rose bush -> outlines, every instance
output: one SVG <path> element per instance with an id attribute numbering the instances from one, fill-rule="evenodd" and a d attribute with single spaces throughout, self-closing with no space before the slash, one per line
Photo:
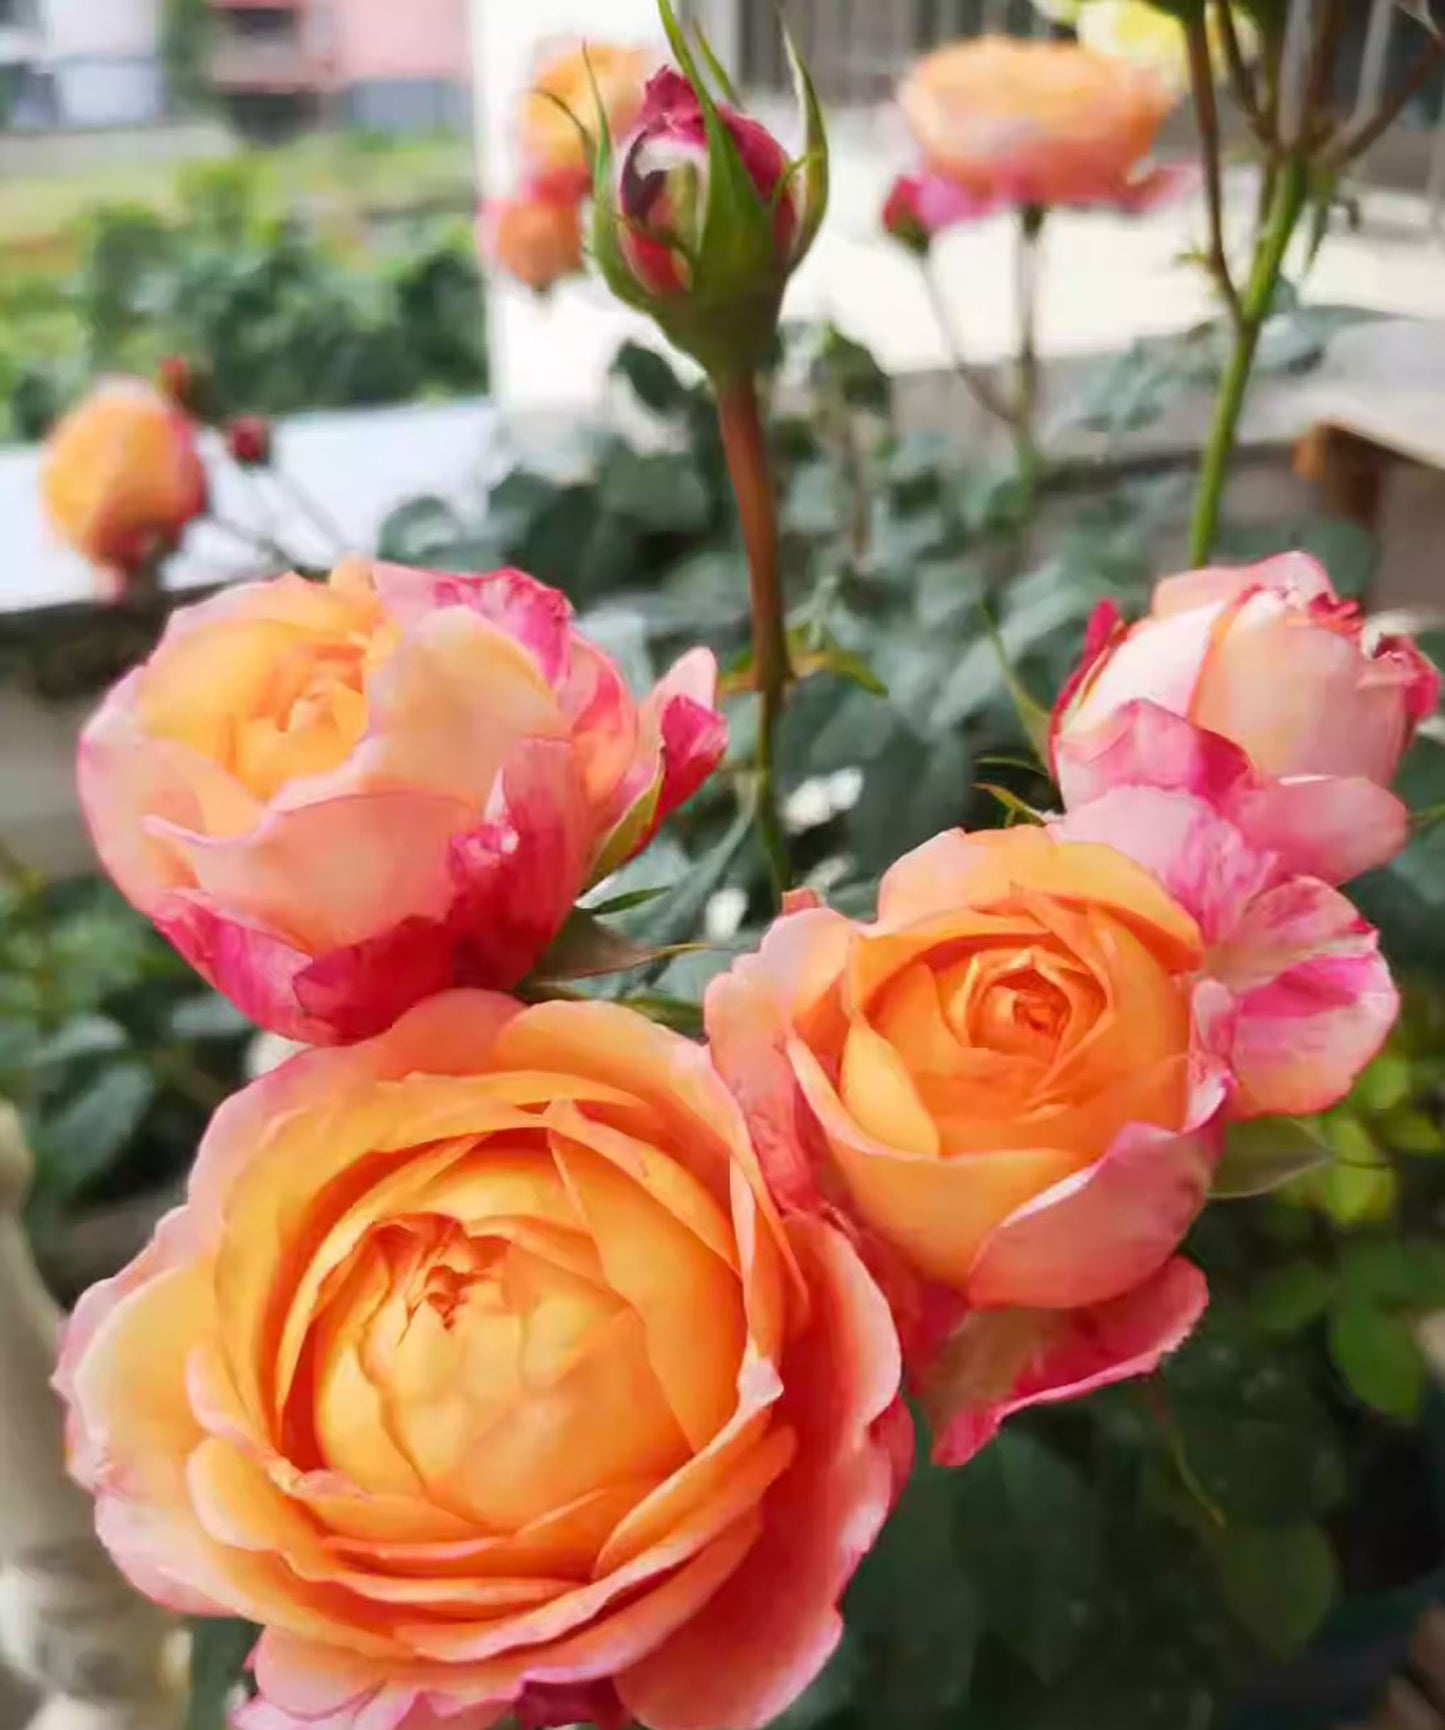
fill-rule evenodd
<path id="1" fill-rule="evenodd" d="M 1419 722 L 1435 711 L 1440 692 L 1439 674 L 1408 638 L 1368 640 L 1359 607 L 1337 597 L 1324 570 L 1305 554 L 1288 554 L 1249 568 L 1201 570 L 1157 583 L 1149 616 L 1129 628 L 1107 602 L 1094 616 L 1082 664 L 1061 695 L 1054 714 L 1052 752 L 1055 775 L 1070 806 L 1109 783 L 1121 712 L 1143 700 L 1240 746 L 1258 784 L 1248 786 L 1242 764 L 1233 769 L 1234 795 L 1252 828 L 1298 869 L 1338 882 L 1392 858 L 1405 843 L 1409 814 L 1388 787 Z M 1186 784 L 1195 777 L 1193 768 L 1183 765 L 1167 772 Z M 1165 758 L 1155 756 L 1154 779 L 1163 781 Z"/>
<path id="2" fill-rule="evenodd" d="M 119 886 L 201 973 L 265 1028 L 311 1043 L 343 1041 L 376 1033 L 412 1003 L 456 983 L 510 987 L 536 962 L 584 889 L 642 847 L 666 814 L 692 794 L 721 757 L 726 731 L 713 705 L 716 663 L 703 649 L 686 655 L 639 706 L 609 659 L 574 631 L 566 598 L 515 571 L 456 577 L 352 559 L 320 587 L 293 576 L 233 589 L 174 615 L 157 650 L 114 689 L 81 737 L 79 773 L 83 805 L 100 856 Z"/>
<path id="3" fill-rule="evenodd" d="M 175 546 L 186 526 L 205 512 L 209 490 L 192 419 L 154 388 L 138 379 L 113 379 L 98 386 L 55 427 L 46 444 L 41 477 L 42 498 L 49 521 L 58 536 L 95 565 L 115 572 L 117 581 L 142 569 Z"/>
<path id="4" fill-rule="evenodd" d="M 837 1599 L 884 1517 L 911 1458 L 896 1341 L 885 1303 L 843 1235 L 823 1222 L 775 1217 L 740 1116 L 698 1048 L 615 1005 L 550 1004 L 528 1009 L 487 993 L 454 993 L 415 1010 L 374 1043 L 299 1057 L 223 1106 L 203 1144 L 185 1205 L 168 1216 L 139 1260 L 85 1297 L 69 1327 L 57 1380 L 68 1404 L 73 1469 L 97 1493 L 100 1534 L 126 1573 L 149 1595 L 188 1612 L 234 1612 L 266 1625 L 254 1665 L 260 1696 L 241 1716 L 252 1727 L 486 1725 L 514 1706 L 529 1723 L 640 1721 L 659 1730 L 764 1725 L 820 1668 L 840 1634 Z"/>

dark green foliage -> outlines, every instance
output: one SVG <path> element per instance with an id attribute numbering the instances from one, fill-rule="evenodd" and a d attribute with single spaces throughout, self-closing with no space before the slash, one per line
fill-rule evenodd
<path id="1" fill-rule="evenodd" d="M 480 279 L 472 236 L 462 224 L 423 225 L 379 255 L 367 247 L 340 253 L 297 219 L 271 209 L 249 164 L 225 163 L 192 170 L 184 182 L 181 209 L 173 219 L 146 207 L 112 206 L 96 210 L 87 227 L 79 268 L 72 280 L 35 279 L 0 282 L 0 440 L 40 438 L 54 419 L 101 372 L 152 373 L 163 356 L 177 354 L 209 374 L 216 412 L 282 414 L 308 409 L 360 406 L 481 391 L 487 380 Z"/>
<path id="2" fill-rule="evenodd" d="M 98 1270 L 74 1267 L 65 1255 L 67 1225 L 97 1203 L 180 1184 L 209 1115 L 239 1082 L 243 1047 L 255 1029 L 206 987 L 155 932 L 107 886 L 91 880 L 45 888 L 17 868 L 0 891 L 0 1095 L 20 1110 L 37 1165 L 30 1198 L 30 1225 L 39 1258 L 64 1293 Z"/>

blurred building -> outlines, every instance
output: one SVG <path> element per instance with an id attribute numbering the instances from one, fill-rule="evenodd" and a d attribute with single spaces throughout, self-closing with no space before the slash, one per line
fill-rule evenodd
<path id="1" fill-rule="evenodd" d="M 88 127 L 144 123 L 160 117 L 164 90 L 160 49 L 161 0 L 0 0 L 0 122 L 21 126 L 62 125 Z"/>
<path id="2" fill-rule="evenodd" d="M 242 130 L 275 135 L 320 122 L 389 132 L 434 130 L 465 125 L 469 106 L 468 0 L 190 0 L 191 39 L 202 44 L 199 74 L 226 116 Z M 0 0 L 0 128 L 140 126 L 163 118 L 174 101 L 166 75 L 168 39 L 184 6 L 162 0 Z"/>
<path id="3" fill-rule="evenodd" d="M 469 84 L 468 0 L 219 0 L 210 0 L 212 18 L 211 81 L 228 114 L 242 130 L 272 134 L 327 120 L 385 132 L 434 130 L 466 124 Z"/>

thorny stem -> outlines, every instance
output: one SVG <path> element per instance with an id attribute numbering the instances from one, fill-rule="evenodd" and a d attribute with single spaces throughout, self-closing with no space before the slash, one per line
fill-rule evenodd
<path id="1" fill-rule="evenodd" d="M 717 383 L 717 409 L 723 446 L 738 507 L 750 576 L 754 673 L 759 701 L 756 796 L 756 821 L 778 901 L 791 885 L 791 865 L 779 812 L 774 770 L 777 733 L 791 675 L 780 576 L 776 494 L 754 379 L 749 375 Z"/>
<path id="2" fill-rule="evenodd" d="M 1208 251 L 1209 269 L 1237 327 L 1241 317 L 1240 301 L 1230 271 L 1225 240 L 1221 133 L 1206 15 L 1202 11 L 1184 23 L 1193 103 L 1202 154 L 1209 228 Z"/>

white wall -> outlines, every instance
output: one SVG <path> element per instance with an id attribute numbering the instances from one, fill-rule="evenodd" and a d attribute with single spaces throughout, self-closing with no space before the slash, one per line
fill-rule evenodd
<path id="1" fill-rule="evenodd" d="M 44 66 L 54 74 L 60 119 L 67 126 L 99 126 L 144 123 L 159 117 L 162 108 L 163 84 L 160 57 L 161 0 L 39 0 L 39 24 L 44 43 Z"/>
<path id="2" fill-rule="evenodd" d="M 630 334 L 660 342 L 651 325 L 612 300 L 600 284 L 591 278 L 558 288 L 545 302 L 501 278 L 489 285 L 488 308 L 494 398 L 503 406 L 531 408 L 584 404 L 596 399 L 615 347 Z M 657 43 L 659 61 L 664 56 L 655 0 L 492 0 L 472 0 L 472 41 L 480 183 L 483 199 L 505 195 L 514 185 L 516 167 L 512 120 L 519 93 L 528 88 L 539 47 L 553 39 L 584 36 L 628 42 Z"/>
<path id="3" fill-rule="evenodd" d="M 158 56 L 161 18 L 161 0 L 39 0 L 40 23 L 50 57 L 60 60 L 95 56 L 148 58 Z"/>

